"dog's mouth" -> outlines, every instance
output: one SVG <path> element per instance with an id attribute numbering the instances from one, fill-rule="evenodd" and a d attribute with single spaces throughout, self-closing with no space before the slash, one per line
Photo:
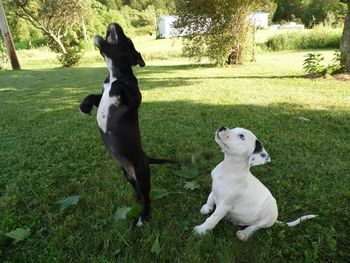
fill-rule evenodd
<path id="1" fill-rule="evenodd" d="M 219 134 L 220 132 L 219 130 L 217 131 L 215 137 L 216 135 L 216 140 L 219 145 L 220 146 L 222 147 L 220 148 L 226 148 L 224 149 L 230 150 L 230 148 L 222 139 Z"/>
<path id="2" fill-rule="evenodd" d="M 111 44 L 117 44 L 118 42 L 118 36 L 116 32 L 116 30 L 114 26 L 109 26 L 107 32 L 106 41 Z"/>

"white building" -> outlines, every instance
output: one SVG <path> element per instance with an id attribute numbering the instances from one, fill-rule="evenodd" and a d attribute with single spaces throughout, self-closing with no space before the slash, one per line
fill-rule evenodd
<path id="1" fill-rule="evenodd" d="M 158 20 L 158 30 L 157 34 L 159 38 L 169 38 L 180 35 L 180 33 L 175 29 L 173 25 L 174 23 L 178 18 L 178 16 L 160 16 Z"/>
<path id="2" fill-rule="evenodd" d="M 249 20 L 252 25 L 255 25 L 256 28 L 268 29 L 268 19 L 269 13 L 263 12 L 257 12 L 255 13 L 251 13 L 248 17 Z"/>
<path id="3" fill-rule="evenodd" d="M 181 35 L 179 31 L 178 30 L 174 28 L 174 23 L 178 18 L 178 16 L 174 15 L 170 16 L 160 16 L 158 20 L 157 29 L 157 36 L 160 38 L 169 38 L 179 36 Z M 269 13 L 263 12 L 257 12 L 255 13 L 251 13 L 248 17 L 248 18 L 252 25 L 254 25 L 254 23 L 257 28 L 262 28 L 267 29 L 268 27 L 268 19 Z"/>

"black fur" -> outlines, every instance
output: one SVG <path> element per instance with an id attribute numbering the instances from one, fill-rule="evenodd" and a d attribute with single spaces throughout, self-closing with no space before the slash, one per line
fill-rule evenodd
<path id="1" fill-rule="evenodd" d="M 117 106 L 113 105 L 109 106 L 106 132 L 100 129 L 103 140 L 107 148 L 114 158 L 122 165 L 124 174 L 135 190 L 139 199 L 143 206 L 143 211 L 141 217 L 142 222 L 149 219 L 150 213 L 150 164 L 156 164 L 169 162 L 173 161 L 152 158 L 148 157 L 143 150 L 139 126 L 138 109 L 141 103 L 141 94 L 138 85 L 138 81 L 134 75 L 131 67 L 139 64 L 142 68 L 145 64 L 140 53 L 136 51 L 132 42 L 124 33 L 121 27 L 114 23 L 109 25 L 107 31 L 106 40 L 99 36 L 95 37 L 95 44 L 100 50 L 103 57 L 106 56 L 112 60 L 113 67 L 112 72 L 113 77 L 117 79 L 111 85 L 109 96 L 120 96 L 120 104 Z M 80 105 L 80 110 L 85 113 L 89 114 L 94 105 L 98 108 L 102 95 L 88 95 Z M 105 83 L 109 84 L 111 76 L 106 79 Z"/>

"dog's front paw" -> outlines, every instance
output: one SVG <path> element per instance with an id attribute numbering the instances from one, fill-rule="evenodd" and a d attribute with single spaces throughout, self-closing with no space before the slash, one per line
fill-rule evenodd
<path id="1" fill-rule="evenodd" d="M 80 112 L 81 114 L 86 116 L 87 115 L 91 115 L 92 107 L 92 105 L 84 104 L 86 103 L 81 103 L 79 109 L 80 107 Z"/>
<path id="2" fill-rule="evenodd" d="M 202 224 L 202 225 L 195 226 L 194 229 L 195 233 L 199 235 L 204 235 L 207 231 L 207 227 L 206 229 L 205 225 Z"/>
<path id="3" fill-rule="evenodd" d="M 212 207 L 211 209 L 206 203 L 205 206 L 204 204 L 200 210 L 200 213 L 202 214 L 206 214 L 205 215 L 210 213 L 212 211 Z"/>

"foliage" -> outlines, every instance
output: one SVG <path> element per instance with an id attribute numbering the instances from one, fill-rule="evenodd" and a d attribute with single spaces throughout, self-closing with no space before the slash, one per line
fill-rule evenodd
<path id="1" fill-rule="evenodd" d="M 5 236 L 6 236 L 13 239 L 15 243 L 22 241 L 26 239 L 30 236 L 31 232 L 29 229 L 17 228 L 16 229 L 10 232 L 5 234 Z"/>
<path id="2" fill-rule="evenodd" d="M 283 21 L 296 21 L 298 20 L 309 27 L 326 22 L 328 16 L 333 16 L 335 20 L 335 24 L 341 24 L 343 20 L 346 8 L 339 0 L 310 0 L 306 1 L 302 0 L 276 0 L 277 4 L 277 9 L 274 15 L 273 21 L 278 22 Z"/>
<path id="3" fill-rule="evenodd" d="M 331 75 L 333 75 L 344 71 L 344 67 L 341 63 L 341 50 L 336 50 L 334 53 L 331 63 L 328 65 L 327 69 L 327 73 Z"/>
<path id="4" fill-rule="evenodd" d="M 304 70 L 312 76 L 321 75 L 323 75 L 325 71 L 325 67 L 321 65 L 321 61 L 325 60 L 323 59 L 325 58 L 320 55 L 322 54 L 317 54 L 309 53 L 304 61 L 303 66 Z"/>
<path id="5" fill-rule="evenodd" d="M 77 36 L 82 32 L 80 24 L 82 20 L 87 19 L 90 13 L 90 1 L 51 0 L 36 0 L 28 1 L 14 0 L 12 1 L 6 0 L 5 3 L 8 8 L 17 16 L 28 21 L 36 28 L 41 30 L 47 40 L 49 45 L 53 50 L 62 54 L 60 61 L 63 62 L 64 66 L 75 64 L 79 58 L 78 53 L 75 49 L 77 42 Z"/>
<path id="6" fill-rule="evenodd" d="M 62 211 L 74 205 L 77 205 L 79 203 L 80 197 L 81 196 L 70 196 L 64 199 L 59 200 L 53 203 L 60 206 L 60 210 Z"/>
<path id="7" fill-rule="evenodd" d="M 26 49 L 39 48 L 47 45 L 47 40 L 38 38 L 36 38 L 32 40 L 24 40 L 17 42 L 15 42 L 15 46 L 16 50 Z"/>
<path id="8" fill-rule="evenodd" d="M 68 43 L 65 45 L 67 46 L 66 51 L 68 52 L 58 55 L 58 59 L 62 66 L 67 67 L 69 67 L 78 64 L 78 63 L 83 56 L 84 52 L 84 47 L 85 42 L 79 39 L 75 31 L 71 30 L 70 29 L 70 34 L 66 34 L 68 35 L 63 38 L 64 43 Z"/>
<path id="9" fill-rule="evenodd" d="M 266 45 L 269 49 L 276 51 L 288 50 L 309 49 L 322 49 L 326 48 L 331 49 L 338 49 L 340 44 L 341 36 L 341 29 L 335 29 L 327 27 L 322 27 L 320 26 L 310 30 L 300 30 L 282 32 L 275 35 L 271 37 L 267 40 Z"/>
<path id="10" fill-rule="evenodd" d="M 8 22 L 14 42 L 18 42 L 28 40 L 43 39 L 43 32 L 39 29 L 35 27 L 31 24 L 31 22 L 19 17 L 13 12 L 12 13 L 11 9 L 6 9 L 7 13 Z"/>
<path id="11" fill-rule="evenodd" d="M 247 44 L 250 25 L 247 19 L 249 13 L 266 4 L 264 0 L 257 1 L 237 0 L 233 1 L 229 0 L 222 1 L 214 0 L 202 0 L 194 2 L 187 1 L 179 7 L 179 17 L 176 26 L 181 33 L 184 34 L 184 55 L 200 60 L 205 57 L 216 64 L 223 64 L 226 62 L 229 64 L 238 64 L 243 62 L 246 45 Z"/>
<path id="12" fill-rule="evenodd" d="M 333 75 L 341 72 L 342 68 L 340 64 L 341 57 L 341 53 L 340 50 L 338 50 L 334 52 L 333 58 L 331 62 L 328 66 L 322 65 L 321 63 L 324 59 L 324 57 L 320 54 L 309 53 L 304 61 L 303 65 L 304 71 L 308 73 L 310 77 L 315 77 L 329 75 Z"/>
<path id="13" fill-rule="evenodd" d="M 6 68 L 7 65 L 9 60 L 6 47 L 4 42 L 2 36 L 0 36 L 0 70 Z"/>

